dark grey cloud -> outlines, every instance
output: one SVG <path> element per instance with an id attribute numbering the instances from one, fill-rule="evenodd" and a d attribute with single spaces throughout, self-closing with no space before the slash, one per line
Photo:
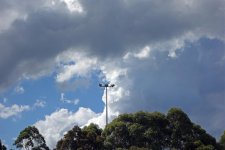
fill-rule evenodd
<path id="1" fill-rule="evenodd" d="M 225 103 L 225 43 L 220 41 L 204 38 L 192 43 L 186 43 L 186 47 L 181 50 L 180 48 L 177 59 L 168 57 L 168 52 L 152 51 L 149 59 L 143 60 L 138 60 L 135 58 L 131 58 L 124 64 L 120 66 L 127 68 L 127 75 L 120 79 L 119 79 L 118 85 L 130 91 L 130 95 L 122 97 L 120 101 L 110 103 L 110 107 L 113 111 L 122 113 L 127 112 L 132 112 L 140 110 L 167 112 L 170 107 L 179 107 L 189 114 L 189 115 L 193 121 L 203 126 L 209 132 L 218 138 L 224 130 L 225 121 L 224 117 L 225 111 L 223 107 Z"/>
<path id="2" fill-rule="evenodd" d="M 94 55 L 101 58 L 116 57 L 126 53 L 126 51 L 139 48 L 149 44 L 158 44 L 183 37 L 188 33 L 192 33 L 195 37 L 209 36 L 213 38 L 224 39 L 225 32 L 224 27 L 224 12 L 225 4 L 223 0 L 203 0 L 189 2 L 184 0 L 162 1 L 144 0 L 136 1 L 132 0 L 128 1 L 114 0 L 107 1 L 101 0 L 96 1 L 84 0 L 80 1 L 85 13 L 71 13 L 64 3 L 55 1 L 57 3 L 51 6 L 51 1 L 33 1 L 23 0 L 19 2 L 12 0 L 6 1 L 0 0 L 2 10 L 14 11 L 20 15 L 25 16 L 25 19 L 17 18 L 11 23 L 8 29 L 0 33 L 0 71 L 1 69 L 0 89 L 3 89 L 17 81 L 22 79 L 24 75 L 31 76 L 35 76 L 35 74 L 44 74 L 53 68 L 54 58 L 63 51 L 69 48 L 73 48 L 88 52 L 90 55 Z M 188 41 L 193 39 L 183 38 Z"/>

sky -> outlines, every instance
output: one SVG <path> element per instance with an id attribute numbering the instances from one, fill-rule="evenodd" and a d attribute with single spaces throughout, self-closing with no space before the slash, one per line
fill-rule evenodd
<path id="1" fill-rule="evenodd" d="M 112 83 L 116 86 L 108 89 L 109 121 L 123 113 L 130 113 L 142 110 L 151 112 L 158 111 L 165 113 L 172 107 L 178 107 L 188 114 L 192 121 L 202 126 L 209 133 L 218 139 L 225 129 L 225 28 L 225 0 L 112 0 L 19 0 L 0 0 L 0 109 L 0 138 L 8 148 L 16 148 L 12 145 L 21 130 L 30 125 L 36 126 L 44 137 L 51 150 L 62 136 L 75 125 L 82 127 L 93 122 L 104 128 L 105 124 L 105 92 L 103 88 L 98 87 L 98 83 Z"/>

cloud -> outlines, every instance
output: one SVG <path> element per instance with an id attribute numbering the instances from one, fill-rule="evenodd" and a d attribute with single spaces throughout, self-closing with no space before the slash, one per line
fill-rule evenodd
<path id="1" fill-rule="evenodd" d="M 18 6 L 15 0 L 11 1 L 1 2 L 1 13 L 3 20 L 1 24 L 7 21 L 6 25 L 2 25 L 4 29 L 0 34 L 0 45 L 1 49 L 0 64 L 1 73 L 0 90 L 3 91 L 11 85 L 20 80 L 27 79 L 32 79 L 52 73 L 55 68 L 55 57 L 62 52 L 71 48 L 78 52 L 85 52 L 92 56 L 94 55 L 102 60 L 116 58 L 131 51 L 135 51 L 148 45 L 149 47 L 172 52 L 169 54 L 175 58 L 175 51 L 178 47 L 182 47 L 185 41 L 193 42 L 203 37 L 214 38 L 224 40 L 225 31 L 224 26 L 224 0 L 201 0 L 188 2 L 185 0 L 174 0 L 166 2 L 162 0 L 156 2 L 152 0 L 143 0 L 139 1 L 131 0 L 90 1 L 86 0 L 78 1 L 67 0 L 63 1 L 54 0 L 54 1 L 47 0 L 34 1 L 22 0 Z M 81 69 L 80 76 L 88 69 L 81 67 L 85 64 L 80 64 L 76 64 L 71 66 L 65 66 L 65 70 L 69 67 L 72 73 L 66 74 L 62 72 L 57 78 L 61 81 L 71 78 L 71 74 Z M 80 13 L 71 11 L 77 4 L 82 10 Z M 9 13 L 16 14 L 10 16 L 8 22 L 7 19 Z M 90 66 L 94 62 L 85 61 Z"/>
<path id="2" fill-rule="evenodd" d="M 5 119 L 10 118 L 8 117 L 16 116 L 25 111 L 31 110 L 29 109 L 31 108 L 27 105 L 17 105 L 15 104 L 9 107 L 6 106 L 0 103 L 0 118 Z"/>
<path id="3" fill-rule="evenodd" d="M 136 53 L 129 52 L 126 54 L 125 55 L 123 58 L 126 59 L 124 60 L 131 58 L 129 57 L 134 57 L 140 59 L 145 59 L 149 57 L 150 53 L 150 48 L 151 47 L 147 46 L 143 48 L 140 52 Z"/>
<path id="4" fill-rule="evenodd" d="M 78 0 L 63 0 L 66 4 L 68 8 L 71 12 L 77 12 L 82 13 L 83 11 L 83 9 Z"/>
<path id="5" fill-rule="evenodd" d="M 31 11 L 34 11 L 34 9 L 40 9 L 43 7 L 51 6 L 51 1 L 47 0 L 46 1 L 42 0 L 38 1 L 32 1 L 22 0 L 20 1 L 20 5 L 17 5 L 15 0 L 12 0 L 8 1 L 1 1 L 0 4 L 0 15 L 2 22 L 1 20 L 0 27 L 0 33 L 6 32 L 7 30 L 11 30 L 10 29 L 16 21 L 21 20 L 25 21 Z"/>
<path id="6" fill-rule="evenodd" d="M 57 82 L 62 83 L 71 79 L 76 75 L 78 77 L 86 77 L 90 74 L 90 70 L 92 70 L 94 66 L 96 66 L 97 61 L 96 57 L 94 60 L 94 58 L 90 59 L 87 57 L 82 53 L 75 53 L 71 51 L 66 51 L 57 57 L 57 61 L 58 60 L 60 64 L 59 68 L 60 68 L 59 72 L 61 73 L 57 74 L 56 79 Z M 82 62 L 77 60 L 81 60 L 82 58 Z M 69 63 L 70 61 L 74 63 Z"/>
<path id="7" fill-rule="evenodd" d="M 221 41 L 209 39 L 201 39 L 193 43 L 185 43 L 185 46 L 177 50 L 175 59 L 169 55 L 171 51 L 159 51 L 156 49 L 149 47 L 151 54 L 144 59 L 140 59 L 140 57 L 134 57 L 138 54 L 142 53 L 143 49 L 131 52 L 129 52 L 120 58 L 101 61 L 97 60 L 96 64 L 87 72 L 93 72 L 93 70 L 99 70 L 103 76 L 103 80 L 109 81 L 117 86 L 109 89 L 108 94 L 109 116 L 111 120 L 121 113 L 133 112 L 141 110 L 152 111 L 158 111 L 167 112 L 170 107 L 180 107 L 189 114 L 189 115 L 193 121 L 200 124 L 205 128 L 213 135 L 218 136 L 222 133 L 223 127 L 222 127 L 225 123 L 222 115 L 225 111 L 217 106 L 223 106 L 224 102 L 225 88 L 225 73 L 224 69 L 225 63 L 225 44 Z M 101 115 L 91 119 L 88 123 L 92 122 L 97 123 L 103 128 L 105 124 L 105 108 L 101 114 Z M 87 58 L 75 59 L 74 61 L 78 62 Z M 102 99 L 105 104 L 105 92 Z M 206 117 L 206 112 L 210 112 Z M 216 124 L 211 124 L 212 120 Z M 91 57 L 85 56 L 91 60 Z M 71 63 L 73 59 L 70 59 Z M 211 119 L 209 120 L 209 115 Z"/>
<path id="8" fill-rule="evenodd" d="M 14 104 L 11 106 L 5 106 L 5 105 L 1 103 L 0 104 L 0 118 L 5 119 L 7 119 L 11 117 L 20 115 L 23 112 L 29 111 L 33 109 L 41 108 L 45 107 L 46 103 L 45 101 L 41 100 L 38 99 L 32 106 L 26 105 L 20 105 Z M 5 98 L 4 97 L 3 102 L 5 103 L 9 100 Z"/>
<path id="9" fill-rule="evenodd" d="M 193 121 L 199 123 L 213 135 L 218 137 L 224 129 L 221 125 L 225 125 L 224 119 L 221 115 L 225 113 L 223 109 L 217 106 L 223 106 L 225 101 L 225 70 L 223 69 L 225 65 L 224 53 L 225 44 L 216 40 L 202 39 L 192 44 L 188 44 L 177 53 L 176 60 L 168 56 L 168 52 L 151 51 L 151 54 L 148 59 L 140 60 L 131 57 L 115 65 L 121 69 L 118 69 L 109 62 L 108 63 L 103 71 L 107 80 L 115 83 L 116 87 L 111 89 L 108 94 L 109 98 L 109 106 L 111 113 L 121 113 L 134 112 L 139 110 L 154 111 L 160 111 L 165 112 L 172 107 L 180 107 L 187 112 Z M 126 70 L 126 73 L 120 73 L 119 70 Z M 117 72 L 117 77 L 111 72 Z M 215 124 L 211 124 L 212 120 Z"/>
<path id="10" fill-rule="evenodd" d="M 3 103 L 6 103 L 8 100 L 5 96 L 3 99 Z"/>
<path id="11" fill-rule="evenodd" d="M 14 91 L 19 94 L 23 94 L 25 91 L 23 87 L 21 86 L 16 86 L 16 89 L 15 87 Z"/>
<path id="12" fill-rule="evenodd" d="M 85 77 L 79 78 L 75 78 L 75 77 L 74 75 L 72 80 L 68 80 L 63 82 L 57 82 L 58 88 L 59 86 L 60 91 L 74 91 L 78 89 L 87 89 L 90 85 L 90 79 Z"/>
<path id="13" fill-rule="evenodd" d="M 65 94 L 63 93 L 61 93 L 60 101 L 64 103 L 76 105 L 79 103 L 79 99 L 71 100 L 70 100 L 66 98 L 65 99 Z"/>
<path id="14" fill-rule="evenodd" d="M 217 107 L 224 104 L 224 72 L 225 60 L 224 51 L 225 31 L 224 24 L 225 4 L 224 0 L 200 0 L 196 1 L 178 0 L 167 1 L 163 0 L 111 0 L 107 1 L 101 0 L 78 0 L 82 12 L 72 11 L 74 1 L 53 1 L 43 0 L 37 1 L 21 0 L 19 6 L 15 0 L 10 1 L 0 1 L 0 12 L 2 20 L 0 24 L 0 71 L 0 92 L 23 79 L 34 79 L 57 72 L 56 81 L 61 84 L 77 78 L 87 78 L 95 71 L 100 71 L 105 81 L 110 81 L 117 85 L 109 90 L 109 103 L 110 119 L 120 113 L 141 110 L 156 110 L 165 112 L 168 108 L 176 106 L 182 107 L 195 121 L 207 126 L 214 133 L 223 130 L 218 124 L 225 124 L 221 116 L 225 112 Z M 46 117 L 44 121 L 38 122 L 39 128 L 52 147 L 66 130 L 72 127 L 72 123 L 64 126 L 65 121 L 62 116 L 63 123 L 57 117 L 61 115 L 75 123 L 76 113 L 62 109 Z M 79 125 L 87 123 L 89 119 L 103 124 L 103 114 L 97 115 L 90 110 L 88 114 L 92 114 Z M 79 111 L 85 113 L 86 108 Z M 52 127 L 59 128 L 53 131 Z M 59 135 L 55 132 L 61 131 Z M 215 125 L 210 124 L 216 121 Z"/>
<path id="15" fill-rule="evenodd" d="M 92 109 L 80 107 L 77 112 L 72 112 L 67 109 L 63 109 L 63 108 L 56 111 L 49 115 L 46 115 L 44 120 L 41 120 L 35 123 L 35 126 L 39 129 L 40 133 L 44 136 L 47 144 L 50 148 L 54 148 L 55 147 L 58 140 L 60 140 L 67 131 L 73 128 L 74 125 L 78 125 L 81 126 L 85 125 L 88 121 L 90 119 L 98 116 L 98 114 L 97 114 L 91 110 Z"/>
<path id="16" fill-rule="evenodd" d="M 44 108 L 46 105 L 46 101 L 38 99 L 37 99 L 33 106 L 34 110 L 36 108 Z"/>

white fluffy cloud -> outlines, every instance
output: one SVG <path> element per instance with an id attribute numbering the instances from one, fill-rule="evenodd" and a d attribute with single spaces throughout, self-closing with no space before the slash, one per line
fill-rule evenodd
<path id="1" fill-rule="evenodd" d="M 26 111 L 30 110 L 30 106 L 26 105 L 17 105 L 15 104 L 9 107 L 6 106 L 0 103 L 0 118 L 5 119 L 10 118 L 8 117 L 16 116 L 25 111 Z"/>
<path id="2" fill-rule="evenodd" d="M 63 137 L 63 136 L 68 130 L 72 129 L 74 125 L 78 125 L 81 126 L 85 125 L 88 121 L 89 119 L 97 117 L 98 115 L 90 109 L 86 108 L 80 107 L 78 111 L 76 112 L 72 112 L 67 109 L 60 109 L 56 111 L 49 115 L 46 115 L 44 120 L 41 120 L 35 123 L 35 126 L 39 129 L 40 133 L 44 136 L 48 146 L 51 148 L 53 148 L 55 147 L 58 140 Z"/>
<path id="3" fill-rule="evenodd" d="M 56 77 L 56 81 L 60 83 L 67 81 L 71 79 L 75 76 L 80 77 L 87 77 L 90 73 L 90 72 L 97 63 L 97 59 L 95 58 L 89 59 L 91 58 L 86 57 L 83 53 L 77 53 L 70 50 L 68 51 L 67 51 L 58 56 L 57 59 L 56 59 L 59 64 L 60 71 Z M 81 60 L 83 61 L 80 61 Z"/>
<path id="4" fill-rule="evenodd" d="M 5 119 L 15 116 L 17 116 L 21 114 L 23 112 L 30 111 L 38 108 L 42 108 L 45 107 L 46 103 L 44 100 L 42 100 L 38 99 L 34 104 L 30 106 L 31 105 L 20 105 L 14 104 L 10 106 L 5 106 L 4 104 L 0 103 L 0 118 Z M 8 101 L 5 97 L 3 101 L 5 104 Z"/>

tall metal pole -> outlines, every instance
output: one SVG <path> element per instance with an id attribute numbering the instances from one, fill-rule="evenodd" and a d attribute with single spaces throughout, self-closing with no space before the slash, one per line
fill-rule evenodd
<path id="1" fill-rule="evenodd" d="M 107 95 L 107 87 L 105 87 L 106 91 L 106 125 L 108 125 L 108 108 Z"/>
<path id="2" fill-rule="evenodd" d="M 104 87 L 106 92 L 106 127 L 108 124 L 108 103 L 107 94 L 108 94 L 107 91 L 108 93 L 107 88 L 109 87 L 113 87 L 116 85 L 112 84 L 99 84 L 100 87 Z"/>

